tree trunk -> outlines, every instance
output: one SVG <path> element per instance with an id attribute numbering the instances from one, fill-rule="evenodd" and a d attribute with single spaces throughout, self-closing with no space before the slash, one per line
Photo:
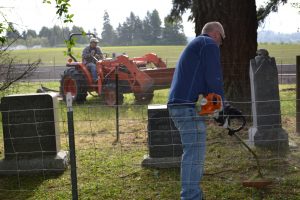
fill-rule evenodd
<path id="1" fill-rule="evenodd" d="M 223 26 L 225 31 L 226 37 L 221 48 L 221 53 L 222 57 L 221 59 L 223 70 L 225 95 L 227 100 L 237 102 L 250 102 L 236 105 L 239 108 L 248 113 L 251 107 L 251 102 L 249 72 L 249 60 L 255 57 L 257 48 L 257 31 L 258 25 L 256 15 L 256 5 L 255 0 L 194 0 L 194 3 L 192 11 L 195 16 L 195 29 L 196 35 L 201 34 L 201 31 L 204 24 L 210 21 L 219 21 Z"/>

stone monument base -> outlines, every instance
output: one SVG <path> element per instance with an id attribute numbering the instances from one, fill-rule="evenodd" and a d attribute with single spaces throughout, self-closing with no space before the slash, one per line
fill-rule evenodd
<path id="1" fill-rule="evenodd" d="M 280 128 L 262 129 L 258 129 L 252 126 L 249 130 L 249 143 L 256 146 L 261 148 L 265 148 L 276 151 L 278 150 L 281 151 L 287 151 L 289 148 L 288 134 L 287 133 L 284 129 Z"/>
<path id="2" fill-rule="evenodd" d="M 16 160 L 17 159 L 4 159 L 0 161 L 0 175 L 5 175 L 26 174 L 36 174 L 40 173 L 44 171 L 47 173 L 61 173 L 67 168 L 68 164 L 67 151 L 59 151 L 56 156 L 54 156 L 46 155 L 41 158 L 40 157 L 36 158 L 24 158 Z"/>
<path id="3" fill-rule="evenodd" d="M 168 157 L 154 158 L 147 156 L 145 156 L 145 158 L 142 162 L 142 167 L 162 168 L 179 168 L 181 163 L 181 156 L 179 157 Z"/>

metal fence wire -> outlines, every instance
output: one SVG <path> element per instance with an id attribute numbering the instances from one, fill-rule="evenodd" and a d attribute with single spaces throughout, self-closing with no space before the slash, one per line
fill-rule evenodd
<path id="1" fill-rule="evenodd" d="M 180 139 L 171 123 L 171 118 L 167 115 L 149 115 L 148 105 L 136 104 L 132 93 L 124 94 L 123 105 L 106 105 L 103 98 L 91 92 L 85 102 L 80 104 L 73 102 L 72 107 L 67 105 L 63 99 L 59 98 L 58 106 L 52 109 L 58 116 L 56 120 L 51 122 L 58 126 L 57 136 L 60 149 L 68 152 L 68 167 L 58 173 L 55 169 L 42 168 L 27 169 L 25 175 L 22 169 L 13 169 L 14 173 L 10 175 L 6 175 L 0 172 L 0 199 L 98 199 L 102 200 L 149 199 L 179 199 L 180 193 L 180 170 L 178 163 L 181 152 Z M 261 166 L 261 172 L 266 177 L 272 179 L 272 184 L 263 190 L 243 186 L 242 181 L 253 178 L 257 173 L 257 167 L 255 159 L 251 153 L 234 137 L 229 136 L 226 129 L 218 126 L 210 116 L 206 118 L 207 131 L 205 169 L 204 176 L 201 185 L 207 199 L 300 199 L 300 138 L 296 131 L 296 94 L 295 83 L 289 79 L 287 83 L 284 76 L 280 76 L 280 93 L 281 123 L 268 127 L 269 131 L 273 131 L 280 125 L 287 132 L 289 141 L 289 150 L 283 154 L 280 148 L 270 150 L 251 146 L 257 155 Z M 17 124 L 3 124 L 3 113 L 13 115 L 14 109 L 8 111 L 2 111 L 1 135 L 0 150 L 1 162 L 6 162 L 5 142 L 16 140 L 16 135 L 7 135 L 6 131 L 19 125 L 24 127 L 31 126 L 36 129 L 35 135 L 19 138 L 18 143 L 11 142 L 13 161 L 17 164 L 23 155 L 15 147 L 19 146 L 21 142 L 36 140 L 42 146 L 37 152 L 42 163 L 46 162 L 45 157 L 49 152 L 43 148 L 46 136 L 39 132 L 40 123 L 49 123 L 49 121 L 40 122 L 36 120 Z M 58 78 L 44 68 L 41 68 L 36 78 L 17 83 L 6 94 L 33 93 L 42 86 L 59 91 L 59 85 Z M 168 95 L 168 89 L 154 90 L 154 97 L 150 105 L 166 104 Z M 246 127 L 237 134 L 246 142 L 249 140 L 248 129 L 253 126 L 253 114 L 248 114 Z M 150 155 L 154 156 L 160 163 L 171 164 L 172 167 L 162 168 L 142 165 L 148 159 Z M 231 102 L 235 105 L 247 104 L 251 107 L 252 101 L 246 102 Z M 22 111 L 32 113 L 37 113 L 39 109 L 30 108 Z M 149 128 L 149 122 L 153 120 L 159 125 Z M 267 104 L 277 99 L 271 99 L 263 103 Z M 22 144 L 26 149 L 32 143 Z M 284 67 L 279 65 L 281 75 Z M 35 152 L 29 151 L 24 153 L 31 154 Z M 60 71 L 59 67 L 54 71 Z M 266 128 L 258 126 L 254 128 Z M 118 87 L 122 87 L 122 82 Z"/>

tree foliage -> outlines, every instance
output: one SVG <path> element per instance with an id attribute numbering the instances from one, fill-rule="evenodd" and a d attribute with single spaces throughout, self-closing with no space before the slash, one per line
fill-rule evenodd
<path id="1" fill-rule="evenodd" d="M 170 15 L 168 15 L 168 20 L 181 19 L 181 17 L 187 10 L 191 10 L 191 14 L 188 19 L 192 21 L 194 20 L 196 15 L 197 15 L 197 5 L 199 4 L 194 3 L 198 0 L 173 0 L 173 6 L 171 10 Z M 265 5 L 260 7 L 257 11 L 257 17 L 258 23 L 263 23 L 266 17 L 272 12 L 277 12 L 278 8 L 279 5 L 287 3 L 287 0 L 268 0 L 265 4 Z"/>
<path id="2" fill-rule="evenodd" d="M 167 45 L 178 44 L 185 44 L 186 42 L 186 37 L 183 31 L 183 29 L 182 20 L 178 19 L 171 21 L 169 21 L 167 17 L 164 20 L 165 27 L 164 27 L 162 35 L 163 43 Z"/>
<path id="3" fill-rule="evenodd" d="M 70 14 L 69 11 L 70 6 L 71 8 L 70 0 L 55 0 L 56 13 L 60 19 L 62 19 L 64 23 L 71 23 L 73 22 L 73 18 L 74 14 Z M 43 0 L 43 3 L 46 3 L 51 4 L 53 0 Z"/>
<path id="4" fill-rule="evenodd" d="M 299 9 L 298 13 L 299 11 L 299 15 L 300 13 L 300 3 L 298 2 L 294 3 L 291 3 L 291 4 L 294 8 L 298 8 Z"/>
<path id="5" fill-rule="evenodd" d="M 105 11 L 103 18 L 103 26 L 102 30 L 103 30 L 101 34 L 103 44 L 106 45 L 112 45 L 116 44 L 116 37 L 117 39 L 116 33 L 111 24 L 110 23 L 110 19 L 109 15 L 107 11 Z"/>
<path id="6" fill-rule="evenodd" d="M 19 33 L 15 32 L 13 33 L 7 32 L 6 38 L 9 42 L 16 38 L 17 35 L 20 35 L 17 40 L 13 43 L 14 46 L 19 45 L 26 45 L 27 47 L 31 47 L 37 45 L 44 46 L 44 47 L 48 46 L 53 47 L 60 46 L 64 45 L 64 43 L 68 38 L 71 32 L 72 33 L 78 33 L 85 32 L 82 27 L 74 26 L 70 29 L 67 27 L 62 28 L 62 27 L 56 25 L 51 28 L 46 27 L 42 27 L 38 34 L 35 30 L 28 29 L 27 31 L 23 31 L 21 35 Z M 83 36 L 84 37 L 76 37 L 74 38 L 78 44 L 87 44 L 88 42 L 88 38 Z"/>
<path id="7" fill-rule="evenodd" d="M 154 10 L 153 11 L 150 16 L 150 25 L 151 29 L 152 41 L 153 44 L 157 44 L 158 41 L 161 36 L 162 31 L 161 27 L 161 23 L 162 23 L 160 18 L 159 15 L 158 11 L 156 9 Z"/>
<path id="8" fill-rule="evenodd" d="M 280 4 L 284 4 L 287 3 L 287 0 L 269 0 L 266 4 L 265 6 L 261 6 L 257 11 L 257 19 L 259 23 L 263 23 L 266 17 L 272 12 L 276 12 L 278 11 L 278 7 Z"/>
<path id="9" fill-rule="evenodd" d="M 183 29 L 182 20 L 177 20 L 174 22 L 169 22 L 165 21 L 164 27 L 162 27 L 162 22 L 156 9 L 151 12 L 147 11 L 147 13 L 144 19 L 141 19 L 132 12 L 130 14 L 122 24 L 120 22 L 115 32 L 110 22 L 109 17 L 107 11 L 104 15 L 104 22 L 102 36 L 102 41 L 104 45 L 165 45 L 169 44 L 176 45 L 181 45 L 186 44 L 187 40 L 186 36 L 184 34 Z"/>

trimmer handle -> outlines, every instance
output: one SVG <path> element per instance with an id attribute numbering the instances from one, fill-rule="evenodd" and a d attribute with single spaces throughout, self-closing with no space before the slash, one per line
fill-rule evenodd
<path id="1" fill-rule="evenodd" d="M 221 111 L 222 109 L 222 99 L 220 95 L 213 93 L 209 93 L 208 95 L 201 99 L 201 103 L 200 101 L 201 107 L 201 112 L 200 110 L 199 115 L 203 116 L 204 115 L 212 115 Z"/>

